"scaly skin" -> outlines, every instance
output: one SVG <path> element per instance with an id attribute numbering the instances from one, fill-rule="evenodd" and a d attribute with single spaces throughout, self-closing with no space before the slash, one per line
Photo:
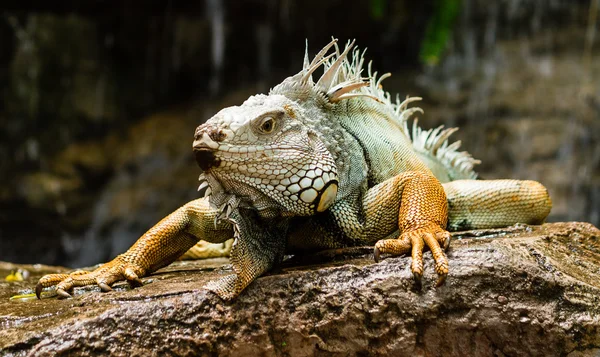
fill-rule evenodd
<path id="1" fill-rule="evenodd" d="M 492 180 L 488 181 L 458 180 L 443 184 L 450 207 L 449 215 L 450 223 L 450 230 L 454 231 L 463 230 L 492 228 L 508 226 L 516 223 L 541 224 L 550 211 L 552 204 L 551 200 L 545 187 L 538 182 L 527 180 Z"/>
<path id="2" fill-rule="evenodd" d="M 286 253 L 310 252 L 319 249 L 373 244 L 375 260 L 379 260 L 383 254 L 396 255 L 411 253 L 411 270 L 418 283 L 423 275 L 423 251 L 426 246 L 432 253 L 439 284 L 444 282 L 449 272 L 448 261 L 444 252 L 450 242 L 449 230 L 506 226 L 518 222 L 540 224 L 550 212 L 551 202 L 545 188 L 537 182 L 510 180 L 474 181 L 473 165 L 479 163 L 467 153 L 457 151 L 458 143 L 449 144 L 447 140 L 455 129 L 422 130 L 415 123 L 410 134 L 406 121 L 418 108 L 406 108 L 414 98 L 392 103 L 379 84 L 386 75 L 378 79 L 369 69 L 366 81 L 362 74 L 363 57 L 357 50 L 348 61 L 351 43 L 342 53 L 334 40 L 310 61 L 306 56 L 303 70 L 272 89 L 270 94 L 251 97 L 239 107 L 225 108 L 195 130 L 193 148 L 202 171 L 200 188 L 207 197 L 188 203 L 164 219 L 146 233 L 126 252 L 92 272 L 48 275 L 41 279 L 36 288 L 38 296 L 43 288 L 56 285 L 58 294 L 67 298 L 72 287 L 96 284 L 106 292 L 115 281 L 126 280 L 135 285 L 141 285 L 140 278 L 174 261 L 201 239 L 203 245 L 195 250 L 207 256 L 216 250 L 225 253 L 228 247 L 209 243 L 222 243 L 233 237 L 230 254 L 234 274 L 204 286 L 226 300 L 235 298 L 255 279 L 279 263 Z M 324 74 L 316 83 L 312 79 L 312 72 L 324 65 Z M 324 56 L 333 46 L 336 50 L 332 56 Z"/>

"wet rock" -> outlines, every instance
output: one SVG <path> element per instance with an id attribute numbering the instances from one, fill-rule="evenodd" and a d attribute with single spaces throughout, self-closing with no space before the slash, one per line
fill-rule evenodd
<path id="1" fill-rule="evenodd" d="M 112 293 L 100 293 L 98 288 L 77 288 L 73 299 L 9 300 L 9 296 L 30 291 L 43 267 L 0 265 L 3 276 L 19 267 L 30 271 L 32 277 L 25 282 L 0 283 L 0 354 L 16 356 L 68 354 L 87 355 L 107 354 L 122 355 L 172 354 L 177 355 L 365 355 L 490 356 L 594 356 L 600 347 L 600 230 L 587 223 L 555 223 L 541 226 L 516 226 L 505 229 L 456 233 L 448 255 L 451 271 L 446 284 L 436 290 L 432 258 L 426 253 L 425 273 L 422 290 L 417 289 L 411 279 L 408 257 L 390 258 L 375 265 L 369 248 L 328 251 L 307 258 L 295 257 L 285 262 L 281 269 L 259 279 L 233 302 L 225 302 L 201 288 L 206 281 L 231 272 L 225 259 L 175 263 L 145 279 L 144 287 L 132 290 L 120 283 Z M 56 269 L 48 266 L 43 273 Z"/>

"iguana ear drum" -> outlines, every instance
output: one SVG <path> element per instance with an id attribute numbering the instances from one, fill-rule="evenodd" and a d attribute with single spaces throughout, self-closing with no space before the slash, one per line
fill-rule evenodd
<path id="1" fill-rule="evenodd" d="M 329 208 L 335 201 L 337 195 L 338 187 L 338 182 L 334 180 L 328 182 L 317 198 L 315 203 L 317 212 L 322 212 Z"/>

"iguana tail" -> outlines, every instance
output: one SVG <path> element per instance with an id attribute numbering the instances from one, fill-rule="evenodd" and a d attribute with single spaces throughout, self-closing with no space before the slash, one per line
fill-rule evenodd
<path id="1" fill-rule="evenodd" d="M 448 200 L 449 224 L 447 229 L 452 231 L 504 227 L 517 223 L 536 224 L 542 224 L 552 208 L 552 203 L 546 188 L 538 182 L 527 180 L 458 180 L 442 184 Z"/>

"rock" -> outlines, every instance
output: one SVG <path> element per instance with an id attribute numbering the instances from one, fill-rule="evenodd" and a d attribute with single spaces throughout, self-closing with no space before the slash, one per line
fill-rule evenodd
<path id="1" fill-rule="evenodd" d="M 293 355 L 340 355 L 515 356 L 594 356 L 600 347 L 600 230 L 588 223 L 554 223 L 541 226 L 518 225 L 504 229 L 456 233 L 448 254 L 451 270 L 446 285 L 436 289 L 431 256 L 427 254 L 422 289 L 417 289 L 411 278 L 408 257 L 389 258 L 378 264 L 374 263 L 370 247 L 327 251 L 307 257 L 294 257 L 286 261 L 281 269 L 258 279 L 233 302 L 225 302 L 201 288 L 207 280 L 231 272 L 224 258 L 192 262 L 177 262 L 145 279 L 145 286 L 132 290 L 125 284 L 117 284 L 113 293 L 100 293 L 98 288 L 77 288 L 72 299 L 45 298 L 41 300 L 9 299 L 11 295 L 30 291 L 39 275 L 61 268 L 0 265 L 3 276 L 17 268 L 29 270 L 32 276 L 25 282 L 0 283 L 0 354 L 9 356 L 70 354 L 85 355 L 109 354 L 120 355 Z"/>

